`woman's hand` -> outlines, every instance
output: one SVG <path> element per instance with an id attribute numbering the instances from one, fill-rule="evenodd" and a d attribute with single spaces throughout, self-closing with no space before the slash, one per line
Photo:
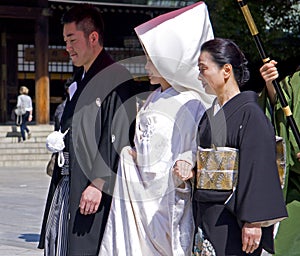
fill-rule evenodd
<path id="1" fill-rule="evenodd" d="M 189 179 L 193 177 L 193 175 L 194 175 L 192 170 L 193 168 L 191 164 L 186 161 L 182 160 L 177 160 L 173 168 L 173 171 L 176 176 L 180 179 L 184 181 Z"/>
<path id="2" fill-rule="evenodd" d="M 242 250 L 246 252 L 247 253 L 253 253 L 259 246 L 261 239 L 262 234 L 262 230 L 260 224 L 249 223 L 245 223 L 243 226 L 242 231 Z"/>

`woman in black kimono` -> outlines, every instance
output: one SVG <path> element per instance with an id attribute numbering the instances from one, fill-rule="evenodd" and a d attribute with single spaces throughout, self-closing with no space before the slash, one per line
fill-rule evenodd
<path id="1" fill-rule="evenodd" d="M 200 73 L 199 77 L 207 93 L 216 94 L 217 98 L 211 108 L 207 110 L 200 122 L 199 129 L 199 144 L 201 148 L 224 147 L 230 147 L 238 150 L 238 173 L 237 183 L 230 188 L 217 187 L 208 189 L 199 186 L 200 171 L 198 169 L 196 186 L 193 199 L 194 216 L 196 228 L 195 245 L 194 251 L 195 255 L 260 255 L 263 248 L 273 254 L 273 224 L 287 217 L 285 205 L 279 179 L 276 162 L 275 136 L 273 127 L 256 102 L 257 96 L 255 92 L 247 91 L 241 93 L 240 88 L 249 78 L 249 72 L 247 68 L 247 61 L 237 45 L 226 39 L 214 39 L 202 44 L 198 65 Z"/>

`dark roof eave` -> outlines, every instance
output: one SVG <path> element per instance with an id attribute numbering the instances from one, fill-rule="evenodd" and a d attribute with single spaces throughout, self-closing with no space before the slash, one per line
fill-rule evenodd
<path id="1" fill-rule="evenodd" d="M 60 3 L 73 4 L 87 3 L 89 4 L 105 6 L 118 7 L 125 7 L 140 8 L 144 8 L 161 9 L 176 9 L 179 7 L 165 6 L 149 5 L 135 4 L 117 3 L 106 2 L 90 1 L 71 0 L 48 0 L 48 2 Z"/>

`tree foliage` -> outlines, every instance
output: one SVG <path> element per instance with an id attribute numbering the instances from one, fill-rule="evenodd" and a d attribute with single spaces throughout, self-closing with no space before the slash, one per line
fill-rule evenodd
<path id="1" fill-rule="evenodd" d="M 244 1 L 247 3 L 259 33 L 261 40 L 268 55 L 279 62 L 278 66 L 280 69 L 280 62 L 283 69 L 281 75 L 283 76 L 294 71 L 297 66 L 300 65 L 300 14 L 300 1 L 290 0 L 275 0 L 271 1 L 263 0 Z M 261 65 L 261 59 L 244 17 L 236 0 L 206 0 L 211 20 L 214 30 L 215 36 L 229 38 L 235 41 L 245 53 L 250 62 L 256 65 Z"/>

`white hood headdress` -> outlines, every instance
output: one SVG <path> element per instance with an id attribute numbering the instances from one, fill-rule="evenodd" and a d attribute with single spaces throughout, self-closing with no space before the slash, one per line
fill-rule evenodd
<path id="1" fill-rule="evenodd" d="M 213 39 L 213 32 L 208 13 L 207 7 L 203 1 L 162 15 L 161 15 L 136 27 L 135 30 L 147 54 L 161 75 L 178 91 L 182 91 L 190 89 L 196 91 L 200 94 L 203 104 L 207 107 L 211 106 L 214 96 L 205 93 L 202 83 L 198 79 L 199 72 L 197 67 L 200 50 L 201 45 L 206 41 Z"/>

